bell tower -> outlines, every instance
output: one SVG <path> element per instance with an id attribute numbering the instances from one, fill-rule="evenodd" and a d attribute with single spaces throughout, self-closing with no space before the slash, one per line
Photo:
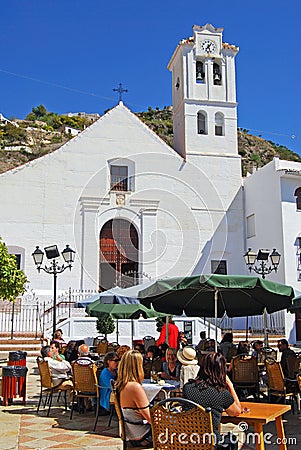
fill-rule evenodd
<path id="1" fill-rule="evenodd" d="M 174 148 L 185 159 L 192 155 L 238 156 L 237 143 L 237 111 L 235 77 L 235 57 L 240 49 L 234 45 L 223 43 L 222 38 L 223 28 L 216 28 L 209 24 L 193 27 L 193 37 L 180 41 L 168 65 L 168 69 L 172 72 L 172 90 L 174 121 Z"/>

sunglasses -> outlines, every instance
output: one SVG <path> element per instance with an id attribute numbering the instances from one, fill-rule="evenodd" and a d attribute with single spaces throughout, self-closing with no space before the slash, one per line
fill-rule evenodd
<path id="1" fill-rule="evenodd" d="M 121 360 L 117 359 L 112 359 L 109 361 L 118 362 Z"/>

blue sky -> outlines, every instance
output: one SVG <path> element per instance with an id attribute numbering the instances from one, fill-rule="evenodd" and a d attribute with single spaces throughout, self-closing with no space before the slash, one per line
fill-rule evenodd
<path id="1" fill-rule="evenodd" d="M 166 66 L 179 40 L 192 35 L 192 26 L 208 23 L 224 28 L 224 41 L 241 47 L 236 59 L 237 75 L 238 125 L 301 154 L 300 106 L 301 102 L 301 41 L 300 36 L 301 4 L 300 0 L 246 0 L 187 2 L 180 0 L 124 1 L 80 0 L 0 0 L 0 56 L 0 111 L 6 116 L 24 118 L 35 105 L 44 104 L 48 110 L 60 113 L 81 111 L 102 113 L 118 103 L 118 94 L 112 91 L 121 82 L 129 92 L 124 95 L 124 102 L 132 111 L 145 111 L 150 105 L 154 108 L 171 104 L 171 75 Z"/>

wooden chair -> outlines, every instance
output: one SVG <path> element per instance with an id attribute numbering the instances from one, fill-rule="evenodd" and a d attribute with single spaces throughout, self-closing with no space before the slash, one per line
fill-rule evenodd
<path id="1" fill-rule="evenodd" d="M 178 398 L 170 398 L 161 401 L 151 408 L 153 445 L 154 450 L 181 450 L 185 449 L 189 450 L 193 449 L 214 450 L 215 447 L 211 415 L 210 411 L 205 409 L 199 405 L 186 399 Z M 187 443 L 183 444 L 181 437 L 186 436 Z"/>
<path id="2" fill-rule="evenodd" d="M 232 381 L 235 389 L 238 393 L 246 391 L 253 394 L 256 400 L 258 400 L 259 394 L 259 373 L 257 363 L 257 359 L 254 357 L 246 355 L 238 355 L 232 359 Z"/>
<path id="3" fill-rule="evenodd" d="M 49 367 L 48 362 L 41 357 L 38 357 L 37 360 L 38 369 L 40 377 L 40 395 L 37 410 L 37 414 L 39 411 L 43 397 L 45 395 L 44 408 L 48 403 L 48 408 L 47 417 L 49 416 L 50 410 L 52 405 L 53 395 L 58 393 L 58 402 L 62 391 L 64 395 L 64 400 L 65 410 L 67 410 L 67 400 L 66 396 L 67 390 L 63 389 L 59 386 L 54 386 L 52 379 L 52 375 Z"/>
<path id="4" fill-rule="evenodd" d="M 119 342 L 112 342 L 108 344 L 107 352 L 117 352 L 117 351 L 120 347 L 121 346 L 117 343 Z"/>
<path id="5" fill-rule="evenodd" d="M 271 402 L 271 398 L 272 396 L 280 401 L 284 401 L 286 404 L 286 400 L 289 400 L 293 414 L 295 411 L 295 404 L 297 404 L 297 393 L 295 389 L 292 389 L 292 391 L 288 390 L 286 385 L 285 380 L 280 362 L 276 361 L 271 358 L 266 358 L 265 363 L 266 370 L 268 379 L 268 401 Z"/>
<path id="6" fill-rule="evenodd" d="M 96 351 L 99 355 L 103 355 L 107 353 L 108 343 L 108 342 L 106 338 L 101 338 L 97 344 L 96 347 Z"/>
<path id="7" fill-rule="evenodd" d="M 79 408 L 79 400 L 82 399 L 94 398 L 96 401 L 96 418 L 94 424 L 93 431 L 95 431 L 98 419 L 99 411 L 99 390 L 97 376 L 96 377 L 97 368 L 95 364 L 83 365 L 75 361 L 72 364 L 72 369 L 74 389 L 72 397 L 72 404 L 71 408 L 70 419 L 72 419 L 74 407 L 75 400 L 76 400 Z"/>

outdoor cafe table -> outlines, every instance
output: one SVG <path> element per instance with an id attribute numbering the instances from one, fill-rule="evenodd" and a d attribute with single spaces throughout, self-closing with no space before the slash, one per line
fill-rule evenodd
<path id="1" fill-rule="evenodd" d="M 243 412 L 238 416 L 235 417 L 229 416 L 224 412 L 222 416 L 221 423 L 229 423 L 240 424 L 245 423 L 254 427 L 254 431 L 257 435 L 255 436 L 256 450 L 264 450 L 264 444 L 263 425 L 275 420 L 276 424 L 277 435 L 279 443 L 279 448 L 283 450 L 287 449 L 284 429 L 283 424 L 282 415 L 292 408 L 288 405 L 270 404 L 264 403 L 241 402 Z M 245 407 L 249 409 L 249 413 L 244 411 Z"/>
<path id="2" fill-rule="evenodd" d="M 146 394 L 149 401 L 150 403 L 162 389 L 166 398 L 168 398 L 170 394 L 171 391 L 174 390 L 180 386 L 180 383 L 176 381 L 170 380 L 163 385 L 159 385 L 158 383 L 152 383 L 151 384 L 150 379 L 145 379 L 142 384 L 143 387 L 146 393 Z"/>

